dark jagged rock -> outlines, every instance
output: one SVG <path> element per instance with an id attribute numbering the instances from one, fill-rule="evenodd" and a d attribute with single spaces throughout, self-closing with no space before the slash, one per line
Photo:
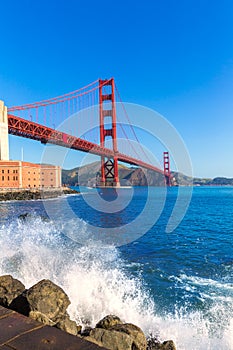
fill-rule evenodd
<path id="1" fill-rule="evenodd" d="M 91 331 L 93 328 L 89 327 L 86 327 L 85 329 L 81 331 L 81 336 L 85 337 L 89 336 Z"/>
<path id="2" fill-rule="evenodd" d="M 21 294 L 25 289 L 25 287 L 19 280 L 15 279 L 10 275 L 3 275 L 5 276 L 0 276 L 0 304 L 7 307 L 11 304 L 13 300 Z"/>
<path id="3" fill-rule="evenodd" d="M 4 192 L 0 192 L 0 201 L 19 200 L 36 200 L 41 199 L 56 198 L 62 195 L 67 194 L 79 194 L 79 191 L 67 188 L 60 188 L 56 189 L 55 187 L 54 189 L 50 188 L 52 189 L 40 190 L 27 190 L 11 191 L 6 189 Z"/>
<path id="4" fill-rule="evenodd" d="M 108 329 L 118 324 L 123 324 L 123 323 L 120 319 L 120 318 L 114 315 L 107 315 L 96 324 L 96 328 L 99 328 Z"/>
<path id="5" fill-rule="evenodd" d="M 34 215 L 30 213 L 26 213 L 28 212 L 21 214 L 18 216 L 18 220 L 19 219 L 23 221 L 26 221 L 28 219 L 38 217 L 43 221 L 49 221 L 49 218 L 43 215 Z"/>

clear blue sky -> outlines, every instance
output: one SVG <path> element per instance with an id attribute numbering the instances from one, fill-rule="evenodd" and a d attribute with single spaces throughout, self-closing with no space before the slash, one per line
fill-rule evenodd
<path id="1" fill-rule="evenodd" d="M 189 0 L 99 1 L 60 0 L 20 1 L 1 1 L 1 18 L 0 22 L 1 42 L 0 67 L 0 97 L 9 106 L 21 104 L 51 97 L 77 89 L 96 79 L 114 76 L 124 101 L 138 103 L 155 109 L 163 115 L 174 125 L 185 141 L 191 156 L 195 176 L 207 177 L 224 176 L 233 177 L 232 151 L 233 147 L 233 0 Z M 24 151 L 26 160 L 36 161 L 40 160 L 41 144 L 14 137 L 10 137 L 11 158 L 20 158 L 20 149 L 22 145 L 31 145 Z"/>

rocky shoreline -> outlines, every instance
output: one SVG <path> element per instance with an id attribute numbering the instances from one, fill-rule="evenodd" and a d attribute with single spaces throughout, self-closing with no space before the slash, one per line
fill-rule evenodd
<path id="1" fill-rule="evenodd" d="M 35 190 L 13 190 L 15 191 L 9 190 L 5 190 L 0 192 L 0 201 L 19 200 L 34 200 L 43 199 L 56 198 L 65 194 L 65 195 L 70 194 L 79 194 L 79 192 L 75 190 L 71 189 L 67 187 L 64 187 L 60 189 L 55 189 Z"/>
<path id="2" fill-rule="evenodd" d="M 28 289 L 18 280 L 9 275 L 0 276 L 0 305 L 20 313 L 46 325 L 54 327 L 98 345 L 110 350 L 176 350 L 174 342 L 170 340 L 161 343 L 155 338 L 147 339 L 141 329 L 135 325 L 130 323 L 125 323 L 118 317 L 114 315 L 108 315 L 98 322 L 94 328 L 88 327 L 84 329 L 81 325 L 77 325 L 75 321 L 71 320 L 67 312 L 67 308 L 70 304 L 70 300 L 64 290 L 49 280 L 42 280 L 37 283 Z"/>

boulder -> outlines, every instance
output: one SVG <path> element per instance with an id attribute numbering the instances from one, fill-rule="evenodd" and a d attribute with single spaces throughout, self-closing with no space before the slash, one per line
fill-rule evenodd
<path id="1" fill-rule="evenodd" d="M 102 320 L 100 324 L 108 327 L 107 329 L 98 327 L 90 331 L 90 335 L 84 339 L 92 341 L 99 345 L 111 350 L 146 350 L 147 344 L 146 338 L 144 334 L 140 328 L 132 324 L 122 324 L 118 323 L 113 325 L 110 328 L 108 322 Z M 109 322 L 112 318 L 113 321 L 120 322 L 119 318 L 115 319 L 110 317 Z"/>
<path id="2" fill-rule="evenodd" d="M 150 339 L 148 342 L 147 350 L 176 350 L 176 348 L 174 342 L 171 340 L 165 341 L 162 343 L 161 343 L 156 339 Z"/>
<path id="3" fill-rule="evenodd" d="M 67 295 L 62 288 L 58 286 L 49 280 L 42 280 L 30 288 L 26 293 L 26 298 L 29 305 L 30 311 L 38 311 L 47 316 L 51 320 L 56 323 L 60 321 L 66 313 L 66 310 L 70 303 L 70 301 Z"/>
<path id="4" fill-rule="evenodd" d="M 147 341 L 145 336 L 143 332 L 139 327 L 135 325 L 130 323 L 125 323 L 127 324 L 121 324 L 115 325 L 110 328 L 111 331 L 116 331 L 122 333 L 124 333 L 130 336 L 133 342 L 133 349 L 136 350 L 146 350 L 147 345 Z"/>
<path id="5" fill-rule="evenodd" d="M 15 279 L 10 275 L 3 275 L 5 276 L 0 276 L 0 304 L 3 306 L 8 307 L 16 297 L 18 297 L 25 289 L 25 287 L 19 280 Z"/>
<path id="6" fill-rule="evenodd" d="M 76 322 L 71 320 L 70 319 L 69 315 L 66 313 L 59 321 L 56 325 L 56 327 L 68 333 L 73 335 L 77 335 L 81 330 L 81 326 L 77 326 Z"/>
<path id="7" fill-rule="evenodd" d="M 38 322 L 40 318 L 42 323 L 49 324 L 57 324 L 66 314 L 66 310 L 70 303 L 69 299 L 64 290 L 49 280 L 42 280 L 19 295 L 14 299 L 9 307 L 18 312 L 31 317 L 38 320 Z"/>
<path id="8" fill-rule="evenodd" d="M 114 350 L 132 350 L 132 346 L 133 342 L 130 336 L 125 333 L 120 332 L 116 331 L 111 331 L 106 329 L 100 328 L 96 328 L 92 330 L 91 329 L 90 335 L 84 339 L 92 342 L 107 349 Z"/>
<path id="9" fill-rule="evenodd" d="M 96 328 L 98 328 L 109 329 L 109 328 L 118 324 L 123 324 L 123 323 L 120 319 L 120 318 L 114 315 L 107 315 L 96 324 Z"/>

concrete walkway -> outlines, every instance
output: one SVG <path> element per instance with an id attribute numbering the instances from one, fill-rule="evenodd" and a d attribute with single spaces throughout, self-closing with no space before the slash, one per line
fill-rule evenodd
<path id="1" fill-rule="evenodd" d="M 78 337 L 71 335 L 56 328 L 44 325 L 13 311 L 0 306 L 0 350 L 66 350 L 102 350 L 106 349 L 86 341 Z"/>

